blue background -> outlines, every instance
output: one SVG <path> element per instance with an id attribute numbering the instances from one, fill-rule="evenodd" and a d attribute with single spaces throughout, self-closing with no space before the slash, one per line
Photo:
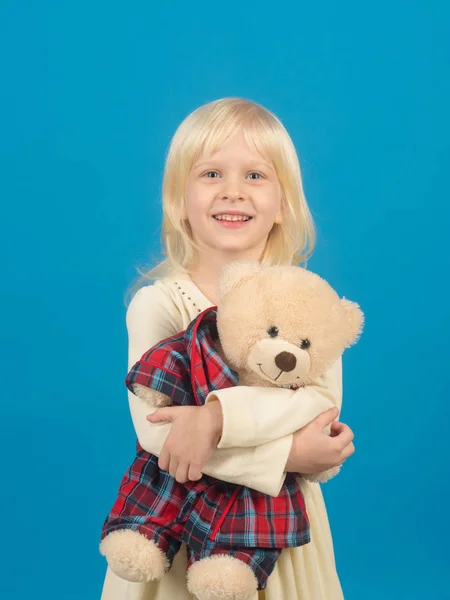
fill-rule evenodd
<path id="1" fill-rule="evenodd" d="M 344 419 L 355 431 L 356 452 L 339 477 L 324 487 L 334 538 L 336 557 L 346 600 L 449 598 L 449 499 L 448 398 L 449 351 L 448 250 L 449 197 L 447 172 L 450 156 L 449 4 L 442 1 L 381 1 L 367 5 L 357 2 L 285 3 L 136 2 L 8 2 L 0 8 L 1 93 L 1 315 L 3 380 L 1 431 L 2 598 L 99 599 L 105 566 L 97 550 L 101 525 L 134 450 L 134 436 L 123 382 L 126 366 L 125 292 L 136 276 L 135 267 L 147 265 L 159 248 L 160 190 L 165 151 L 178 124 L 196 106 L 223 96 L 243 96 L 264 104 L 283 120 L 299 150 L 306 194 L 318 228 L 318 246 L 309 267 L 321 273 L 344 296 L 359 302 L 366 315 L 366 328 L 358 347 L 347 352 L 344 362 Z"/>

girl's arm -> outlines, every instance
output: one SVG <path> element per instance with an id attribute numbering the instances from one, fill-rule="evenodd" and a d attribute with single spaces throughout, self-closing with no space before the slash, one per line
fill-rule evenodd
<path id="1" fill-rule="evenodd" d="M 284 479 L 286 466 L 292 446 L 293 436 L 289 435 L 269 443 L 252 447 L 215 450 L 204 468 L 204 472 L 218 479 L 247 486 L 267 494 L 277 496 Z M 165 292 L 156 284 L 139 289 L 130 303 L 126 315 L 126 322 L 128 334 L 128 369 L 132 367 L 148 349 L 163 339 L 176 334 L 183 329 L 182 319 L 177 309 Z M 153 424 L 146 419 L 147 415 L 154 412 L 145 401 L 128 390 L 128 398 L 132 420 L 139 443 L 146 451 L 159 456 L 171 428 L 171 423 Z"/>
<path id="2" fill-rule="evenodd" d="M 128 371 L 142 356 L 145 352 L 160 341 L 177 333 L 183 329 L 181 317 L 177 312 L 167 295 L 158 285 L 154 284 L 140 288 L 129 304 L 126 315 L 126 324 L 128 335 Z M 171 427 L 155 426 L 146 420 L 146 416 L 154 411 L 148 403 L 128 390 L 128 400 L 133 424 L 139 443 L 147 451 L 157 455 L 161 449 Z"/>
<path id="3" fill-rule="evenodd" d="M 218 449 L 214 451 L 202 470 L 206 474 L 226 482 L 238 484 L 251 488 L 274 497 L 278 496 L 286 475 L 286 466 L 291 455 L 293 436 L 292 434 L 262 445 L 254 447 Z"/>
<path id="4" fill-rule="evenodd" d="M 208 395 L 206 402 L 219 401 L 222 409 L 223 421 L 222 435 L 217 448 L 224 448 L 261 445 L 301 429 L 316 416 L 318 412 L 323 412 L 335 405 L 340 411 L 342 403 L 342 357 L 338 358 L 323 374 L 311 384 L 295 391 L 280 388 L 239 386 L 213 392 Z"/>

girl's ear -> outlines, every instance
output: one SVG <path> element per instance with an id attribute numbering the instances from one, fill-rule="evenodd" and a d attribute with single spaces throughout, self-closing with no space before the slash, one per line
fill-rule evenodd
<path id="1" fill-rule="evenodd" d="M 280 204 L 277 212 L 275 218 L 274 223 L 277 224 L 281 224 L 282 220 L 282 214 L 283 206 L 285 202 L 284 195 L 282 195 L 280 200 Z"/>
<path id="2" fill-rule="evenodd" d="M 219 289 L 220 297 L 222 297 L 229 293 L 232 289 L 236 288 L 238 284 L 259 272 L 262 268 L 258 261 L 250 260 L 240 260 L 238 261 L 234 261 L 222 268 L 219 281 Z"/>

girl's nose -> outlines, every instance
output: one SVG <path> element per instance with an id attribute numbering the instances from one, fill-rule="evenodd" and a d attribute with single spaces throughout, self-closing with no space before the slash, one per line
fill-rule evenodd
<path id="1" fill-rule="evenodd" d="M 241 190 L 240 190 L 238 186 L 229 186 L 224 188 L 221 196 L 223 200 L 228 200 L 233 201 L 244 200 L 246 197 L 245 193 Z"/>
<path id="2" fill-rule="evenodd" d="M 244 200 L 245 198 L 243 194 L 237 193 L 226 193 L 222 195 L 222 198 L 223 200 L 234 201 Z"/>
<path id="3" fill-rule="evenodd" d="M 220 187 L 217 191 L 221 200 L 237 202 L 248 199 L 247 190 L 245 186 L 246 184 L 239 174 L 230 174 L 223 177 Z"/>

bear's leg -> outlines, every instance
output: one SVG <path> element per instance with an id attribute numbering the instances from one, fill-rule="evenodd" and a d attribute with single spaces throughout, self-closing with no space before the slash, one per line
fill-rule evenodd
<path id="1" fill-rule="evenodd" d="M 188 548 L 189 556 L 187 578 L 188 591 L 199 600 L 254 600 L 257 591 L 265 588 L 269 576 L 272 571 L 281 552 L 279 549 L 255 548 L 227 549 L 216 546 L 214 547 L 207 547 L 199 553 L 194 552 Z"/>
<path id="2" fill-rule="evenodd" d="M 100 543 L 100 553 L 106 557 L 109 566 L 119 577 L 132 582 L 146 582 L 160 579 L 169 570 L 174 556 L 179 549 L 181 543 L 168 535 L 154 535 L 152 539 L 143 534 L 128 528 L 114 531 L 107 535 Z M 146 533 L 150 532 L 146 526 Z"/>

